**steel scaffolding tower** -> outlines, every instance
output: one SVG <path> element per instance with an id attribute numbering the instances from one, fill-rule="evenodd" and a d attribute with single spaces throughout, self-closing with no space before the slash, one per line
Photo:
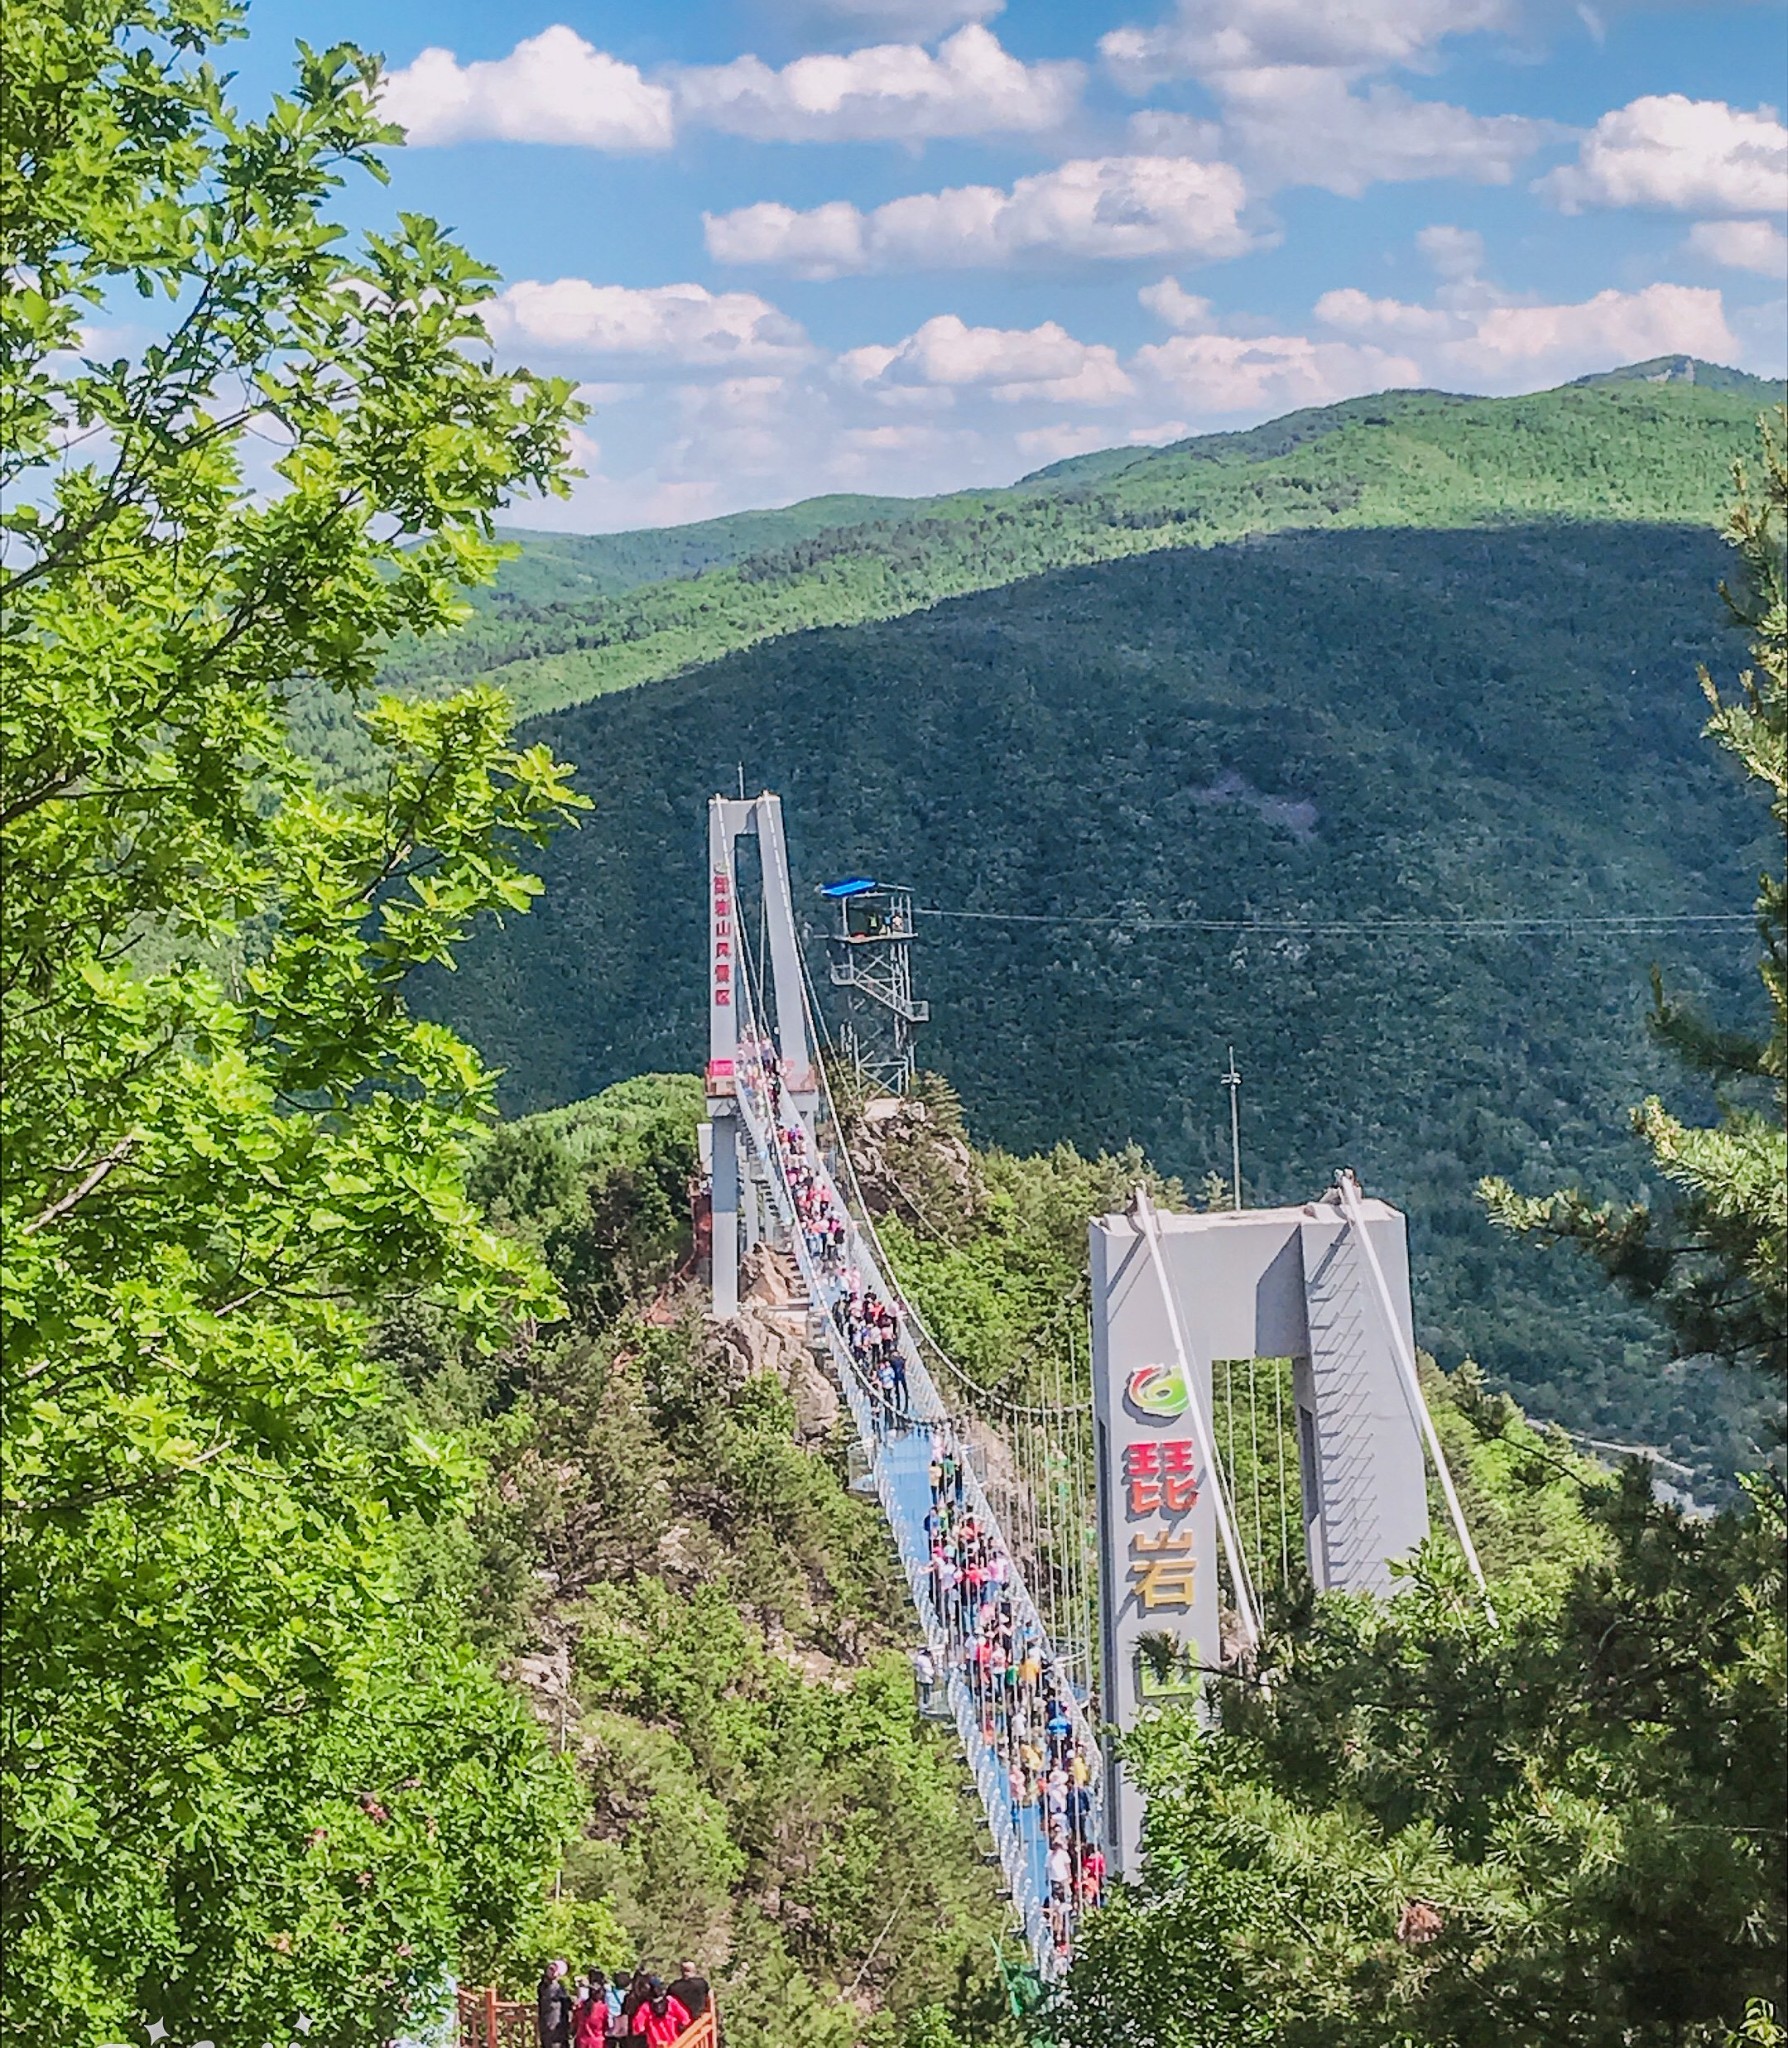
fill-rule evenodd
<path id="1" fill-rule="evenodd" d="M 913 1040 L 918 1026 L 929 1020 L 929 1005 L 913 999 L 910 954 L 914 923 L 908 890 L 860 876 L 825 885 L 820 893 L 836 905 L 838 922 L 828 939 L 830 984 L 846 991 L 846 1014 L 841 1033 L 844 1050 L 861 1072 L 885 1094 L 905 1093 L 914 1075 Z"/>

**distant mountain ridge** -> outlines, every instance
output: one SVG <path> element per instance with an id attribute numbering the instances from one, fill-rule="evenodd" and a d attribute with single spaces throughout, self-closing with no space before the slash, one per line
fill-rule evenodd
<path id="1" fill-rule="evenodd" d="M 446 638 L 395 650 L 385 672 L 393 686 L 432 692 L 481 675 L 502 682 L 525 715 L 545 712 L 688 671 L 745 648 L 813 629 L 908 616 L 948 599 L 1062 569 L 1294 530 L 1380 528 L 1462 529 L 1531 519 L 1715 522 L 1735 459 L 1753 446 L 1757 413 L 1781 388 L 1734 372 L 1667 359 L 1525 397 L 1485 399 L 1422 391 L 1391 392 L 1291 414 L 1253 429 L 1075 459 L 1009 487 L 915 500 L 837 498 L 652 533 L 588 538 L 530 536 L 468 625 Z M 299 737 L 328 766 L 351 772 L 360 738 L 350 710 L 326 701 L 299 707 Z"/>
<path id="2" fill-rule="evenodd" d="M 1580 387 L 1622 383 L 1688 383 L 1755 399 L 1759 403 L 1781 402 L 1782 385 L 1735 368 L 1719 365 L 1688 355 L 1668 355 L 1602 372 L 1594 372 L 1572 381 Z"/>

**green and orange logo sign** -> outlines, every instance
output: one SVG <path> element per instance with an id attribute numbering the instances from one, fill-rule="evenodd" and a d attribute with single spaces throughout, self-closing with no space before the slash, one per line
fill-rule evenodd
<path id="1" fill-rule="evenodd" d="M 1148 1364 L 1134 1369 L 1129 1375 L 1125 1392 L 1126 1402 L 1133 1412 L 1148 1420 L 1167 1420 L 1183 1415 L 1189 1404 L 1189 1391 L 1183 1374 L 1178 1367 L 1161 1364 Z"/>

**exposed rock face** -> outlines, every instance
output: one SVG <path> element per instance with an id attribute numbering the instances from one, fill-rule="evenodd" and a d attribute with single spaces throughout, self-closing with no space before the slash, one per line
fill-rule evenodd
<path id="1" fill-rule="evenodd" d="M 542 1653 L 518 1656 L 513 1662 L 511 1674 L 515 1682 L 529 1693 L 555 1699 L 565 1696 L 570 1690 L 571 1662 L 569 1645 L 562 1642 L 548 1646 Z"/>
<path id="2" fill-rule="evenodd" d="M 934 1104 L 922 1095 L 871 1098 L 859 1108 L 851 1122 L 849 1146 L 865 1204 L 874 1217 L 896 1214 L 917 1227 L 948 1231 L 969 1221 L 981 1208 L 985 1195 L 976 1159 L 961 1126 L 959 1107 L 952 1096 Z"/>
<path id="3" fill-rule="evenodd" d="M 760 1245 L 741 1261 L 741 1312 L 730 1323 L 711 1327 L 705 1340 L 725 1362 L 725 1377 L 732 1386 L 764 1373 L 773 1374 L 788 1390 L 795 1410 L 797 1441 L 806 1446 L 829 1441 L 835 1433 L 841 1410 L 841 1396 L 809 1342 L 809 1306 L 794 1259 L 789 1254 Z"/>

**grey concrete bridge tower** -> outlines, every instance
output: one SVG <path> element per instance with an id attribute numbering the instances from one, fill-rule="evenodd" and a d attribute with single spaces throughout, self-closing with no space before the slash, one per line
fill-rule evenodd
<path id="1" fill-rule="evenodd" d="M 761 883 L 761 928 L 767 937 L 767 959 L 755 962 L 756 971 L 768 980 L 782 1056 L 782 1083 L 809 1119 L 817 1106 L 817 1083 L 806 1029 L 799 944 L 795 926 L 780 799 L 767 791 L 755 799 L 715 797 L 710 800 L 708 877 L 710 1046 L 706 1075 L 707 1120 L 702 1141 L 711 1172 L 712 1312 L 719 1319 L 737 1314 L 741 1217 L 748 1233 L 766 1209 L 764 1190 L 743 1186 L 734 1076 L 739 1047 L 739 986 L 750 958 L 739 902 L 736 851 L 741 836 L 756 837 Z"/>
<path id="2" fill-rule="evenodd" d="M 1090 1226 L 1094 1393 L 1099 1473 L 1104 1718 L 1123 1730 L 1163 1703 L 1196 1704 L 1221 1660 L 1216 1569 L 1219 1552 L 1227 1565 L 1243 1645 L 1256 1640 L 1259 1623 L 1212 1434 L 1212 1360 L 1291 1357 L 1309 1572 L 1316 1587 L 1391 1593 L 1393 1567 L 1429 1533 L 1423 1435 L 1431 1431 L 1415 1376 L 1404 1216 L 1385 1202 L 1364 1199 L 1349 1174 L 1321 1199 L 1294 1208 L 1160 1215 L 1141 1190 L 1127 1213 L 1095 1219 Z M 1113 1766 L 1105 1804 L 1115 1868 L 1133 1862 L 1140 1823 L 1140 1799 Z"/>

